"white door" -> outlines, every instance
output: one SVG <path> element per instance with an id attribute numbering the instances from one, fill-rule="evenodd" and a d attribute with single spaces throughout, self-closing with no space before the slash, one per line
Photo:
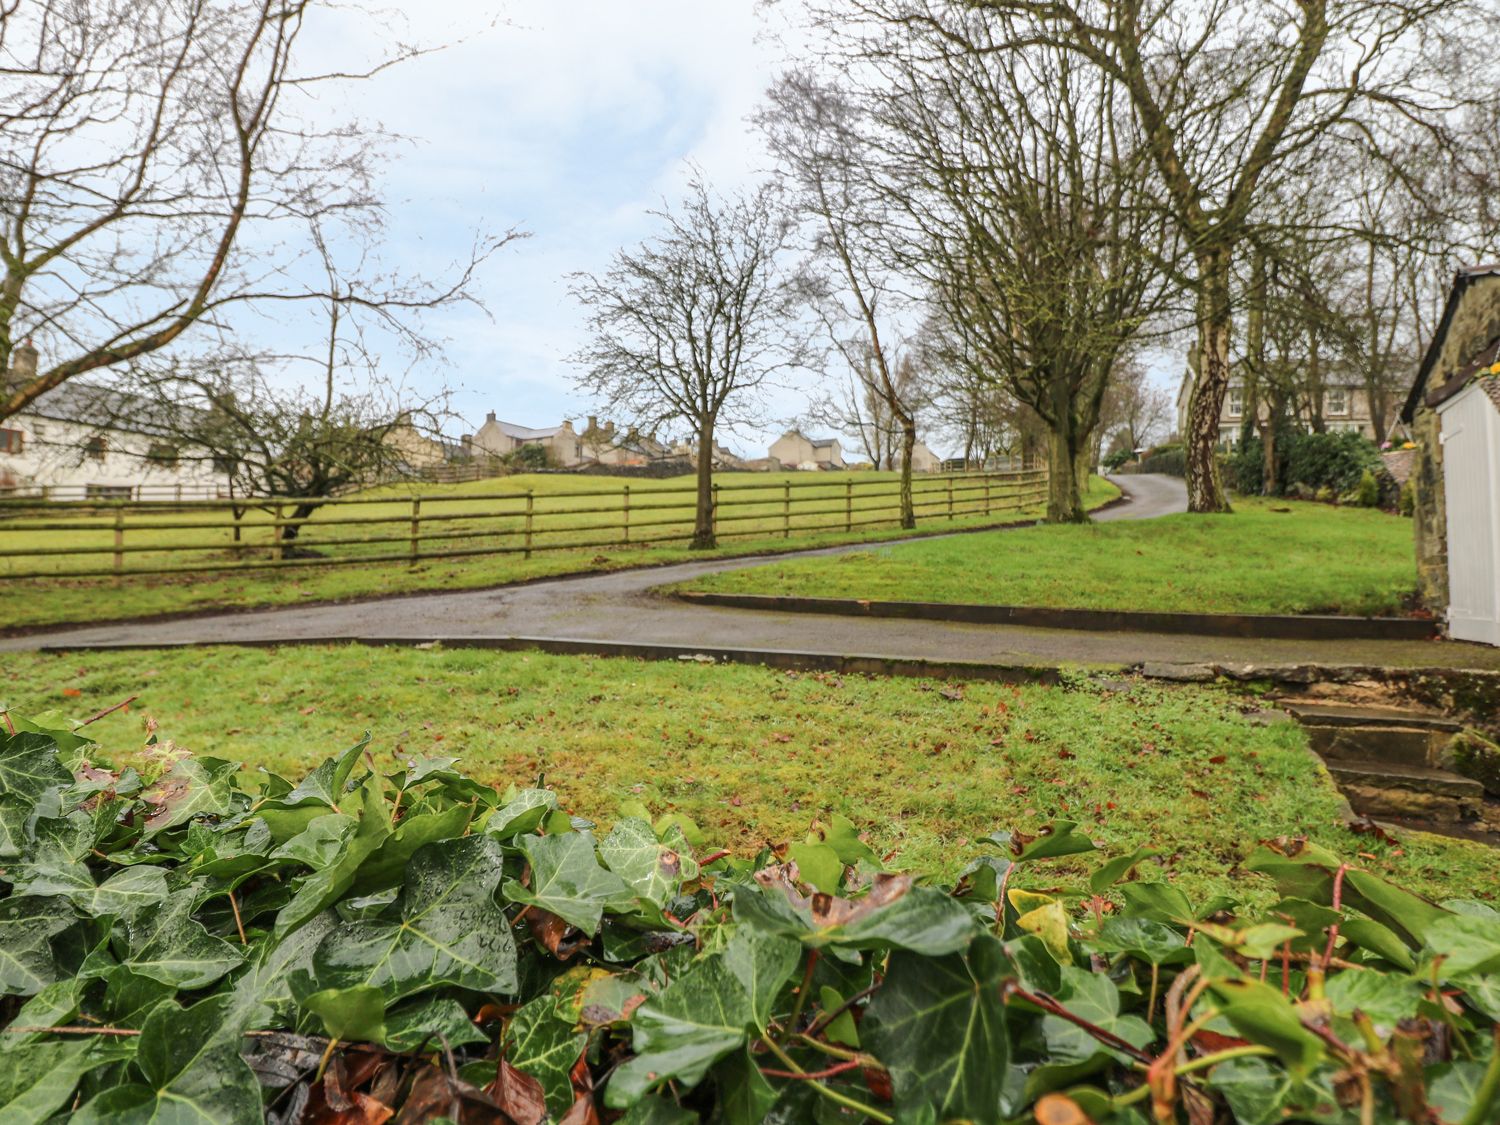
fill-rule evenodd
<path id="1" fill-rule="evenodd" d="M 1472 385 L 1440 407 L 1445 485 L 1450 599 L 1448 618 L 1450 635 L 1455 639 L 1500 645 L 1500 413 L 1479 387 Z"/>

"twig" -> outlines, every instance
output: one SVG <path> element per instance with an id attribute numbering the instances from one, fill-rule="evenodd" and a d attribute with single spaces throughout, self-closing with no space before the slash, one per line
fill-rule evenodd
<path id="1" fill-rule="evenodd" d="M 796 1078 L 816 1081 L 820 1078 L 831 1078 L 860 1068 L 861 1064 L 855 1061 L 837 1063 L 819 1070 L 778 1070 L 774 1067 L 762 1066 L 759 1071 L 768 1078 Z"/>
<path id="2" fill-rule="evenodd" d="M 1339 937 L 1339 923 L 1336 919 L 1328 928 L 1328 937 L 1320 968 L 1325 975 L 1333 956 L 1333 952 Z M 1337 913 L 1341 912 L 1341 904 L 1344 878 L 1349 868 L 1349 864 L 1340 864 L 1334 878 L 1332 896 L 1332 909 Z"/>
<path id="3" fill-rule="evenodd" d="M 839 1091 L 825 1085 L 816 1078 L 804 1072 L 786 1052 L 768 1036 L 764 1036 L 761 1040 L 767 1047 L 796 1077 L 805 1079 L 813 1089 L 829 1099 L 865 1115 L 884 1125 L 894 1125 L 894 1118 Z"/>
<path id="4" fill-rule="evenodd" d="M 704 858 L 697 861 L 700 868 L 705 867 L 732 854 L 730 850 L 726 849 L 715 852 Z"/>
<path id="5" fill-rule="evenodd" d="M 142 1033 L 139 1029 L 75 1026 L 10 1026 L 0 1029 L 0 1033 L 9 1034 L 60 1034 L 117 1036 L 122 1037 L 137 1036 Z"/>
<path id="6" fill-rule="evenodd" d="M 231 889 L 227 894 L 232 910 L 238 933 L 242 946 L 248 945 L 246 935 L 234 893 Z"/>
<path id="7" fill-rule="evenodd" d="M 124 700 L 93 715 L 79 724 L 80 727 L 89 725 L 127 706 L 139 697 L 136 695 L 132 695 Z"/>
<path id="8" fill-rule="evenodd" d="M 1106 1044 L 1129 1055 L 1137 1061 L 1150 1064 L 1153 1057 L 1118 1036 L 1071 1012 L 1045 993 L 1031 993 L 1013 980 L 1007 980 L 1002 987 L 1004 1001 L 1008 1002 L 1012 996 L 1018 997 L 1076 1025 Z"/>
<path id="9" fill-rule="evenodd" d="M 873 994 L 881 985 L 877 982 L 855 993 L 836 1008 L 822 1014 L 810 1025 L 805 1034 L 810 1037 L 818 1034 L 842 1014 Z"/>
<path id="10" fill-rule="evenodd" d="M 17 733 L 10 717 L 8 709 L 0 712 L 0 718 L 4 719 L 5 725 L 9 734 L 13 736 Z"/>

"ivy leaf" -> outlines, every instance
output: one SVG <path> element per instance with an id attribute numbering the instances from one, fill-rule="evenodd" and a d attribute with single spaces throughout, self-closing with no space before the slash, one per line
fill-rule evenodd
<path id="1" fill-rule="evenodd" d="M 349 837 L 358 828 L 359 820 L 347 814 L 330 812 L 313 817 L 302 831 L 293 836 L 271 852 L 269 858 L 299 863 L 315 871 L 321 870 L 337 860 L 343 852 Z"/>
<path id="2" fill-rule="evenodd" d="M 587 935 L 597 935 L 605 906 L 627 911 L 635 906 L 635 894 L 624 880 L 598 864 L 591 840 L 583 834 L 572 832 L 554 836 L 527 836 L 515 841 L 532 866 L 530 887 L 523 887 L 517 880 L 507 880 L 502 891 L 508 900 L 545 910 L 560 917 Z"/>
<path id="3" fill-rule="evenodd" d="M 379 847 L 361 866 L 351 890 L 354 894 L 366 895 L 398 885 L 402 880 L 411 857 L 418 849 L 430 843 L 462 836 L 473 814 L 473 805 L 455 805 L 441 812 L 416 814 L 403 818 Z"/>
<path id="4" fill-rule="evenodd" d="M 698 1115 L 684 1109 L 667 1099 L 659 1096 L 649 1096 L 636 1103 L 616 1125 L 693 1125 L 701 1119 Z M 759 1125 L 762 1117 L 755 1117 L 751 1125 Z M 727 1118 L 732 1124 L 737 1125 L 737 1119 Z"/>
<path id="5" fill-rule="evenodd" d="M 1109 1064 L 1110 1059 L 1126 1063 L 1130 1056 L 1104 1044 L 1073 1022 L 1048 1013 L 1041 1021 L 1038 1028 L 1045 1044 L 1045 1062 L 1034 1069 L 1028 1077 L 1024 1093 L 1029 1101 L 1047 1092 L 1072 1083 Z M 1117 986 L 1104 975 L 1064 965 L 1061 969 L 1060 1002 L 1072 1013 L 1138 1047 L 1144 1047 L 1154 1039 L 1154 1032 L 1140 1017 L 1120 1015 L 1120 995 Z"/>
<path id="6" fill-rule="evenodd" d="M 79 1081 L 92 1070 L 129 1055 L 134 1045 L 108 1044 L 74 1040 L 29 1043 L 25 1046 L 0 1053 L 0 1120 L 10 1125 L 38 1125 L 66 1106 Z"/>
<path id="7" fill-rule="evenodd" d="M 295 1018 L 297 1004 L 290 982 L 301 974 L 311 975 L 314 953 L 318 946 L 339 924 L 336 914 L 330 910 L 319 915 L 280 941 L 263 941 L 258 947 L 246 970 L 237 977 L 232 988 L 234 1018 L 242 1019 L 246 1025 L 261 1028 L 291 1025 Z"/>
<path id="8" fill-rule="evenodd" d="M 31 818 L 34 806 L 31 802 L 15 794 L 8 794 L 0 798 L 0 860 L 11 859 L 20 856 L 29 844 L 28 822 Z"/>
<path id="9" fill-rule="evenodd" d="M 1302 1079 L 1275 1067 L 1264 1058 L 1230 1059 L 1214 1067 L 1209 1074 L 1208 1083 L 1223 1095 L 1233 1112 L 1234 1120 L 1242 1125 L 1276 1125 L 1289 1120 L 1307 1122 L 1316 1125 L 1333 1125 L 1349 1120 L 1331 1086 L 1314 1078 Z"/>
<path id="10" fill-rule="evenodd" d="M 1159 965 L 1185 964 L 1193 961 L 1193 954 L 1182 935 L 1171 927 L 1159 922 L 1133 916 L 1109 916 L 1102 923 L 1097 938 L 1091 943 L 1092 947 L 1107 952 L 1122 952 L 1148 964 Z"/>
<path id="11" fill-rule="evenodd" d="M 331 1038 L 342 1041 L 380 1042 L 385 1036 L 385 1000 L 379 988 L 357 985 L 349 988 L 334 988 L 319 990 L 300 998 L 301 1005 L 318 1016 L 326 1032 Z"/>
<path id="12" fill-rule="evenodd" d="M 749 1000 L 753 1025 L 763 1033 L 770 1023 L 776 997 L 796 972 L 802 961 L 803 950 L 799 942 L 786 937 L 764 934 L 747 927 L 738 927 L 723 952 L 724 963 L 741 983 Z"/>
<path id="13" fill-rule="evenodd" d="M 127 925 L 129 956 L 126 963 L 135 974 L 182 989 L 201 988 L 213 983 L 243 962 L 245 956 L 239 948 L 211 934 L 192 917 L 194 897 L 189 890 L 169 897 L 160 909 L 137 915 Z"/>
<path id="14" fill-rule="evenodd" d="M 494 899 L 494 890 L 501 877 L 504 856 L 499 844 L 487 836 L 470 836 L 423 846 L 412 858 L 400 901 L 400 921 L 368 920 L 337 927 L 319 946 L 313 958 L 313 975 L 319 986 L 345 988 L 363 985 L 379 988 L 389 1001 L 446 984 L 480 991 L 512 994 L 517 991 L 517 949 L 506 917 Z"/>
<path id="15" fill-rule="evenodd" d="M 796 863 L 802 880 L 821 892 L 832 895 L 838 893 L 844 872 L 844 866 L 834 848 L 822 843 L 802 843 L 790 845 L 788 851 L 790 858 Z"/>
<path id="16" fill-rule="evenodd" d="M 1225 1016 L 1238 1033 L 1251 1041 L 1271 1048 L 1295 1076 L 1304 1078 L 1325 1055 L 1324 1043 L 1304 1027 L 1291 1001 L 1276 988 L 1258 981 L 1243 978 L 1216 981 L 1209 986 Z"/>
<path id="17" fill-rule="evenodd" d="M 606 1106 L 625 1109 L 639 1100 L 652 1088 L 671 1079 L 688 1088 L 697 1084 L 714 1062 L 744 1045 L 755 1015 L 748 993 L 721 953 L 707 953 L 661 992 L 638 1007 L 631 1018 L 635 1055 L 615 1070 L 604 1093 Z"/>
<path id="18" fill-rule="evenodd" d="M 142 793 L 142 799 L 153 808 L 145 823 L 145 838 L 185 823 L 196 816 L 226 816 L 234 809 L 237 793 L 232 784 L 233 776 L 239 769 L 239 764 L 211 758 L 185 758 L 174 763 L 171 769 Z"/>
<path id="19" fill-rule="evenodd" d="M 936 956 L 964 949 L 977 932 L 973 917 L 961 902 L 934 889 L 916 886 L 910 876 L 876 875 L 868 894 L 853 900 L 823 895 L 812 897 L 801 895 L 785 866 L 777 865 L 755 874 L 759 888 L 743 887 L 736 890 L 733 906 L 736 919 L 763 931 L 793 937 L 814 949 L 832 945 L 853 949 L 899 948 Z"/>
<path id="20" fill-rule="evenodd" d="M 498 839 L 505 840 L 523 833 L 531 832 L 538 828 L 548 814 L 557 809 L 557 795 L 550 790 L 528 789 L 522 791 L 500 808 L 491 814 L 485 824 L 484 831 Z"/>
<path id="21" fill-rule="evenodd" d="M 35 804 L 46 791 L 55 787 L 70 785 L 73 780 L 72 773 L 58 760 L 58 741 L 50 734 L 23 731 L 0 739 L 0 796 L 12 795 L 29 804 Z"/>
<path id="22" fill-rule="evenodd" d="M 94 891 L 94 881 L 85 861 L 95 843 L 95 828 L 88 814 L 79 812 L 63 817 L 37 819 L 33 828 L 33 842 L 24 861 L 13 866 L 10 877 L 16 894 L 76 896 Z"/>
<path id="23" fill-rule="evenodd" d="M 1485 1076 L 1485 1065 L 1480 1062 L 1459 1060 L 1439 1065 L 1429 1072 L 1429 1083 L 1427 1089 L 1427 1102 L 1431 1108 L 1437 1110 L 1442 1121 L 1462 1122 L 1478 1103 Z"/>
<path id="24" fill-rule="evenodd" d="M 548 993 L 529 1002 L 517 1011 L 510 1028 L 512 1043 L 508 1057 L 511 1063 L 541 1084 L 549 1111 L 560 1119 L 573 1104 L 574 1096 L 570 1072 L 581 1056 L 587 1043 L 587 1035 L 575 1032 L 573 1023 L 564 1016 L 558 996 Z"/>
<path id="25" fill-rule="evenodd" d="M 1009 851 L 1011 860 L 1017 864 L 1096 851 L 1098 846 L 1086 835 L 1078 830 L 1077 822 L 1067 820 L 1058 820 L 1040 829 L 1035 836 L 1018 833 L 998 832 L 980 841 L 991 843 Z"/>
<path id="26" fill-rule="evenodd" d="M 692 858 L 658 840 L 650 824 L 641 818 L 627 817 L 619 821 L 598 847 L 599 856 L 610 871 L 621 878 L 641 898 L 661 908 L 674 896 L 683 882 L 697 877 L 698 865 Z"/>
<path id="27" fill-rule="evenodd" d="M 308 877 L 276 919 L 274 937 L 279 940 L 321 912 L 349 890 L 361 865 L 391 833 L 390 814 L 380 790 L 380 781 L 371 774 L 360 789 L 360 814 L 358 827 L 336 859 Z"/>
<path id="28" fill-rule="evenodd" d="M 82 1107 L 71 1119 L 73 1125 L 157 1125 L 161 1123 L 202 1123 L 206 1125 L 253 1125 L 264 1120 L 257 1078 L 240 1056 L 241 1027 L 228 1020 L 233 1001 L 229 996 L 214 996 L 183 1010 L 173 1003 L 160 1004 L 148 1017 L 139 1036 L 136 1063 L 146 1082 L 112 1087 Z"/>
<path id="29" fill-rule="evenodd" d="M 720 1121 L 725 1125 L 764 1125 L 777 1094 L 746 1047 L 735 1051 L 714 1065 L 712 1076 L 719 1093 L 718 1106 Z M 698 1120 L 693 1114 L 686 1117 L 665 1115 L 659 1119 L 666 1125 Z M 666 1112 L 686 1113 L 668 1101 Z M 632 1114 L 656 1099 L 648 1099 L 631 1110 Z M 629 1114 L 625 1120 L 632 1120 Z"/>
<path id="30" fill-rule="evenodd" d="M 931 958 L 900 950 L 892 954 L 884 982 L 871 1001 L 861 1026 L 861 1035 L 870 1051 L 890 1069 L 899 1117 L 927 1114 L 939 1120 L 958 1118 L 985 1125 L 1001 1121 L 1001 1095 L 1010 1057 L 1000 985 L 1012 969 L 1000 943 L 987 933 L 975 939 L 966 954 Z"/>
<path id="31" fill-rule="evenodd" d="M 163 903 L 169 895 L 166 873 L 162 868 L 150 865 L 137 865 L 117 871 L 103 882 L 73 896 L 74 903 L 83 911 L 93 917 L 111 915 L 130 920 L 142 911 Z"/>
<path id="32" fill-rule="evenodd" d="M 1435 920 L 1427 927 L 1425 945 L 1428 952 L 1443 958 L 1441 969 L 1442 974 L 1464 975 L 1500 972 L 1500 928 L 1493 919 L 1469 915 L 1449 914 Z"/>
<path id="33" fill-rule="evenodd" d="M 452 998 L 442 998 L 434 1000 L 413 1002 L 385 1015 L 383 1043 L 389 1050 L 401 1052 L 415 1051 L 425 1046 L 431 1050 L 446 1041 L 448 1046 L 455 1048 L 472 1043 L 488 1042 L 489 1037 L 476 1027 L 461 1004 Z"/>
<path id="34" fill-rule="evenodd" d="M 0 995 L 31 996 L 60 977 L 51 946 L 51 939 L 75 923 L 76 914 L 66 898 L 25 896 L 0 899 Z"/>
<path id="35" fill-rule="evenodd" d="M 1159 855 L 1159 850 L 1149 847 L 1141 847 L 1128 854 L 1111 859 L 1093 871 L 1089 879 L 1090 890 L 1097 894 L 1101 894 L 1124 878 L 1130 870 L 1147 858 Z"/>

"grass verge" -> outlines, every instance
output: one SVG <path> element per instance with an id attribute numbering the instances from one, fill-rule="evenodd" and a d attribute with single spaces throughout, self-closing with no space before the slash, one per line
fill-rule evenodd
<path id="1" fill-rule="evenodd" d="M 1003 536 L 981 535 L 901 545 L 825 558 L 789 560 L 776 565 L 698 578 L 683 588 L 711 592 L 1167 612 L 1398 615 L 1416 586 L 1410 521 L 1375 510 L 1242 498 L 1229 515 L 1176 515 L 1148 521 L 1041 527 Z"/>
<path id="2" fill-rule="evenodd" d="M 1235 866 L 1261 838 L 1303 834 L 1429 897 L 1500 898 L 1500 868 L 1485 845 L 1416 834 L 1398 849 L 1344 828 L 1336 791 L 1294 724 L 1256 725 L 1242 714 L 1243 699 L 1212 689 L 1131 683 L 1127 690 L 969 685 L 778 672 L 764 669 L 458 650 L 301 647 L 75 654 L 9 654 L 0 675 L 0 698 L 20 715 L 58 708 L 82 718 L 138 692 L 136 703 L 95 723 L 93 732 L 118 761 L 141 761 L 143 719 L 159 725 L 159 735 L 201 754 L 230 754 L 293 777 L 371 728 L 379 765 L 418 755 L 458 757 L 472 776 L 501 786 L 546 780 L 571 810 L 607 824 L 631 801 L 693 817 L 711 841 L 749 855 L 767 840 L 800 839 L 814 820 L 836 812 L 849 817 L 900 867 L 946 876 L 979 838 L 999 828 L 1031 831 L 1057 817 L 1077 819 L 1112 855 L 1146 844 L 1161 849 L 1165 875 L 1196 899 L 1225 889 L 1226 871 L 1238 897 L 1270 891 L 1269 884 Z"/>
<path id="3" fill-rule="evenodd" d="M 530 560 L 520 555 L 477 556 L 425 562 L 414 568 L 400 562 L 129 578 L 117 586 L 109 579 L 6 580 L 0 570 L 0 629 L 141 618 L 175 613 L 370 598 L 411 592 L 473 589 L 556 575 L 890 539 L 911 535 L 894 526 L 855 529 L 803 527 L 794 516 L 791 538 L 780 535 L 780 502 L 768 502 L 765 519 L 736 526 L 747 536 L 725 540 L 717 552 L 692 551 L 684 543 L 538 551 Z M 680 481 L 622 481 L 618 478 L 567 476 L 520 476 L 439 490 L 447 499 L 436 504 L 424 500 L 424 512 L 442 511 L 441 503 L 462 506 L 465 494 L 541 486 L 557 495 L 630 485 L 638 503 L 644 494 L 668 486 L 682 487 Z M 1037 517 L 1039 509 L 958 516 L 949 522 L 940 506 L 935 515 L 919 519 L 919 532 L 982 527 Z M 7 550 L 21 551 L 31 542 L 42 544 L 46 533 L 26 531 L 22 520 L 5 530 Z M 1090 485 L 1087 502 L 1095 508 L 1119 496 L 1119 489 L 1098 477 Z M 331 509 L 326 524 L 314 523 L 307 534 L 334 535 L 340 521 Z M 514 532 L 515 516 L 493 518 L 497 534 Z M 172 562 L 171 555 L 132 556 L 130 566 L 145 566 L 152 557 Z M 832 481 L 828 495 L 843 498 L 843 483 Z M 184 536 L 189 532 L 156 531 L 165 541 Z M 878 518 L 884 509 L 869 509 L 856 518 Z M 352 509 L 347 518 L 370 515 L 370 509 Z M 560 514 L 558 535 L 566 535 L 566 513 Z M 103 520 L 100 530 L 79 535 L 112 535 Z M 342 530 L 357 536 L 360 524 Z M 11 560 L 12 569 L 28 560 Z M 394 507 L 410 503 L 393 498 Z M 893 501 L 887 514 L 895 521 Z"/>

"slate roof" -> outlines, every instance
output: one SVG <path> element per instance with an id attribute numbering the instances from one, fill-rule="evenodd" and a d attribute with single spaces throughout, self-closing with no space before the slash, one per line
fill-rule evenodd
<path id="1" fill-rule="evenodd" d="M 1462 297 L 1470 282 L 1482 277 L 1500 275 L 1500 263 L 1488 263 L 1457 271 L 1441 318 L 1428 349 L 1420 365 L 1411 390 L 1402 409 L 1400 417 L 1405 423 L 1411 423 L 1427 389 L 1428 380 L 1440 354 L 1448 330 Z M 1454 386 L 1454 381 L 1450 380 L 1445 386 Z M 1462 387 L 1461 383 L 1454 387 L 1454 392 Z"/>
<path id="2" fill-rule="evenodd" d="M 74 379 L 44 394 L 21 412 L 43 419 L 73 423 L 81 426 L 137 433 L 149 436 L 171 436 L 175 431 L 164 403 L 144 396 Z"/>
<path id="3" fill-rule="evenodd" d="M 540 428 L 529 428 L 498 420 L 494 424 L 506 435 L 519 441 L 540 440 L 553 437 L 563 428 L 559 426 Z"/>

